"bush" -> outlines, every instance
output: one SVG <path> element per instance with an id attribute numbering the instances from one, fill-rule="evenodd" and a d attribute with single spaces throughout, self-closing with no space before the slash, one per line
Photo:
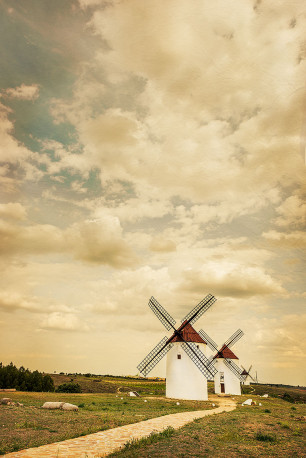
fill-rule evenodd
<path id="1" fill-rule="evenodd" d="M 56 392 L 69 393 L 81 393 L 81 388 L 79 384 L 77 383 L 65 383 L 60 385 L 59 385 L 56 390 Z"/>
<path id="2" fill-rule="evenodd" d="M 275 435 L 271 435 L 266 433 L 258 432 L 255 435 L 255 439 L 259 441 L 270 442 L 275 442 L 276 440 L 276 439 Z"/>

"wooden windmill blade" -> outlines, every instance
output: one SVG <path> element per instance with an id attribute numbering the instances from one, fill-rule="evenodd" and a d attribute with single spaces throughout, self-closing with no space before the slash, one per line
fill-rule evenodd
<path id="1" fill-rule="evenodd" d="M 218 351 L 218 347 L 216 343 L 213 340 L 205 331 L 201 329 L 198 333 L 201 337 L 213 351 Z"/>
<path id="2" fill-rule="evenodd" d="M 224 343 L 224 347 L 228 347 L 229 348 L 233 346 L 244 334 L 244 332 L 240 329 L 239 329 Z"/>
<path id="3" fill-rule="evenodd" d="M 152 296 L 148 304 L 151 309 L 165 327 L 168 331 L 172 329 L 176 330 L 175 329 L 174 325 L 175 326 L 176 322 L 173 318 L 162 306 L 156 299 Z"/>
<path id="4" fill-rule="evenodd" d="M 246 377 L 247 376 L 242 375 L 242 371 L 243 372 L 232 360 L 225 358 L 224 359 L 224 363 L 236 376 L 241 381 L 245 381 Z"/>
<path id="5" fill-rule="evenodd" d="M 167 353 L 172 347 L 173 345 L 166 336 L 165 336 L 143 360 L 137 367 L 138 370 L 146 377 L 147 375 L 156 365 Z"/>
<path id="6" fill-rule="evenodd" d="M 183 324 L 186 320 L 186 326 L 188 323 L 192 325 L 193 324 L 212 306 L 217 299 L 212 295 L 208 294 L 205 298 L 186 315 L 181 321 Z"/>
<path id="7" fill-rule="evenodd" d="M 210 362 L 197 346 L 195 343 L 191 342 L 183 342 L 182 347 L 187 354 L 197 367 L 207 379 L 213 378 L 218 371 L 215 369 L 213 365 L 210 365 Z"/>

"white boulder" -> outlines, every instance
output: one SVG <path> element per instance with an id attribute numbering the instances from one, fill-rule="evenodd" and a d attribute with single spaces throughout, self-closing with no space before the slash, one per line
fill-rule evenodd
<path id="1" fill-rule="evenodd" d="M 64 403 L 61 408 L 62 410 L 71 411 L 78 411 L 78 406 L 68 403 Z"/>
<path id="2" fill-rule="evenodd" d="M 242 406 L 247 405 L 252 405 L 252 399 L 248 399 L 242 403 Z"/>
<path id="3" fill-rule="evenodd" d="M 52 410 L 57 409 L 61 409 L 62 407 L 65 403 L 63 402 L 45 402 L 42 407 L 42 408 Z"/>

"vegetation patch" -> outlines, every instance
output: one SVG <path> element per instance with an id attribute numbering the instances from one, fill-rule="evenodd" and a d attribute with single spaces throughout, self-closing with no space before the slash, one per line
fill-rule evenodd
<path id="1" fill-rule="evenodd" d="M 276 436 L 274 435 L 268 434 L 260 431 L 255 434 L 255 439 L 259 441 L 268 442 L 276 442 Z"/>

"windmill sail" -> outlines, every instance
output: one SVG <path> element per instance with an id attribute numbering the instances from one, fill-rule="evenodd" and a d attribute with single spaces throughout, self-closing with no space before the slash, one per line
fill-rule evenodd
<path id="1" fill-rule="evenodd" d="M 224 343 L 224 347 L 228 347 L 229 348 L 233 346 L 244 334 L 244 332 L 240 329 L 239 329 Z"/>
<path id="2" fill-rule="evenodd" d="M 246 377 L 247 376 L 242 375 L 242 371 L 241 370 L 232 360 L 225 358 L 224 360 L 224 364 L 233 372 L 240 381 L 244 381 Z"/>
<path id="3" fill-rule="evenodd" d="M 181 321 L 182 323 L 186 321 L 191 324 L 195 323 L 214 303 L 217 300 L 213 295 L 209 294 L 196 306 L 192 310 L 192 311 L 187 314 Z"/>
<path id="4" fill-rule="evenodd" d="M 156 346 L 143 360 L 137 367 L 138 370 L 146 377 L 147 375 L 155 366 L 166 354 L 172 347 L 174 345 L 168 342 L 168 338 L 165 336 Z"/>
<path id="5" fill-rule="evenodd" d="M 165 327 L 168 331 L 172 329 L 176 329 L 174 327 L 176 323 L 176 322 L 171 316 L 153 296 L 152 296 L 148 304 L 151 309 Z"/>
<path id="6" fill-rule="evenodd" d="M 213 366 L 209 366 L 209 361 L 197 346 L 195 343 L 188 342 L 183 342 L 182 347 L 187 354 L 195 364 L 197 367 L 207 379 L 213 378 L 217 371 Z"/>
<path id="7" fill-rule="evenodd" d="M 218 351 L 218 347 L 216 343 L 213 340 L 206 332 L 201 329 L 198 333 L 211 349 L 211 350 L 216 351 Z"/>

